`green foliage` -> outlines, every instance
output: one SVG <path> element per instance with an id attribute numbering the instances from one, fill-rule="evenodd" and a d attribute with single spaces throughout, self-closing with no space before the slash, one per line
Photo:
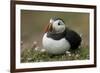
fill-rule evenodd
<path id="1" fill-rule="evenodd" d="M 89 59 L 89 49 L 87 48 L 82 48 L 72 51 L 70 52 L 72 53 L 58 55 L 52 55 L 45 52 L 40 52 L 42 51 L 38 50 L 37 51 L 33 49 L 25 49 L 21 54 L 21 62 L 25 63 L 26 62 L 41 62 L 54 61 L 62 61 L 75 60 L 82 60 Z"/>

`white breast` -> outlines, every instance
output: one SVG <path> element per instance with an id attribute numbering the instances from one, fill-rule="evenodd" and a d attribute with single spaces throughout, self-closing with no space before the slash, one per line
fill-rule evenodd
<path id="1" fill-rule="evenodd" d="M 45 48 L 47 52 L 51 54 L 60 54 L 65 53 L 68 49 L 69 51 L 70 46 L 69 42 L 64 38 L 63 38 L 59 40 L 53 40 L 52 38 L 48 38 L 46 35 L 48 34 L 45 33 L 43 37 L 42 43 L 44 48 L 44 50 Z"/>

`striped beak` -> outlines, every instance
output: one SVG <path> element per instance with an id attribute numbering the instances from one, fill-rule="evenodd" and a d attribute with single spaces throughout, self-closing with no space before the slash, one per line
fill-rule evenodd
<path id="1" fill-rule="evenodd" d="M 48 32 L 52 32 L 53 29 L 52 24 L 48 24 L 45 29 L 45 33 Z"/>

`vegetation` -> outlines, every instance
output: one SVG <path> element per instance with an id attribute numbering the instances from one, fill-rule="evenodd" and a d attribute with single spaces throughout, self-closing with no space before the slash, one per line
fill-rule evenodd
<path id="1" fill-rule="evenodd" d="M 52 55 L 47 53 L 40 50 L 30 49 L 25 49 L 21 54 L 21 62 L 24 62 L 22 63 L 27 62 L 41 62 L 54 61 L 62 61 L 75 60 L 82 60 L 89 59 L 89 49 L 87 48 L 82 48 L 72 51 L 70 52 L 72 53 L 67 52 L 69 53 L 58 55 Z"/>

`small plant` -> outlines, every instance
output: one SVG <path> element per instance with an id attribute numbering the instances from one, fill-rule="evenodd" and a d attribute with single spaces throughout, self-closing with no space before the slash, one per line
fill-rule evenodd
<path id="1" fill-rule="evenodd" d="M 75 60 L 82 60 L 89 59 L 89 49 L 87 48 L 81 48 L 79 49 L 68 53 L 68 52 L 64 54 L 58 55 L 53 55 L 49 54 L 44 51 L 41 51 L 41 49 L 36 50 L 33 48 L 29 49 L 25 49 L 21 54 L 21 62 L 41 62 L 54 61 L 62 61 Z"/>

